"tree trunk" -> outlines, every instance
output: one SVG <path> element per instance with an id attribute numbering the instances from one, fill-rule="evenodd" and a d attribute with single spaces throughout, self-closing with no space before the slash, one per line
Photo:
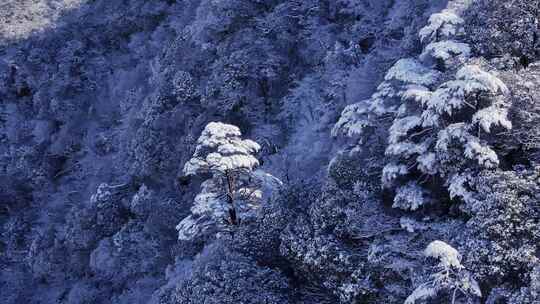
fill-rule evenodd
<path id="1" fill-rule="evenodd" d="M 238 225 L 238 221 L 237 214 L 234 202 L 234 175 L 231 173 L 226 173 L 227 183 L 227 200 L 229 207 L 228 214 L 229 212 L 229 222 L 233 225 Z"/>

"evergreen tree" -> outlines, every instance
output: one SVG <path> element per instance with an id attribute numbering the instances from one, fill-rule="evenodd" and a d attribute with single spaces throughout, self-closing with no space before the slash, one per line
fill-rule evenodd
<path id="1" fill-rule="evenodd" d="M 197 145 L 194 155 L 185 165 L 183 171 L 186 176 L 210 174 L 210 178 L 202 183 L 200 192 L 195 198 L 194 204 L 191 210 L 192 214 L 180 222 L 177 227 L 179 234 L 179 239 L 184 240 L 192 239 L 204 234 L 209 235 L 225 223 L 230 226 L 236 226 L 251 216 L 266 195 L 276 187 L 280 185 L 280 181 L 268 174 L 254 169 L 260 165 L 255 156 L 261 146 L 250 140 L 241 140 L 241 132 L 236 126 L 213 122 L 207 125 L 197 141 Z"/>

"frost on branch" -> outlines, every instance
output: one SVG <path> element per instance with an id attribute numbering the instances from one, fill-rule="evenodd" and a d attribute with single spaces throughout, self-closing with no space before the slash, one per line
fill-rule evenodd
<path id="1" fill-rule="evenodd" d="M 434 92 L 432 96 L 426 104 L 427 109 L 423 114 L 423 119 L 427 122 L 423 125 L 433 125 L 433 119 L 430 115 L 436 115 L 445 114 L 452 115 L 457 111 L 467 106 L 472 109 L 476 109 L 478 100 L 471 100 L 471 97 L 478 96 L 484 94 L 491 97 L 492 96 L 506 95 L 508 92 L 506 85 L 499 79 L 493 75 L 482 70 L 479 66 L 473 65 L 467 65 L 458 70 L 455 80 L 451 80 L 443 84 Z M 500 103 L 500 99 L 496 98 L 492 98 L 495 104 Z M 509 125 L 505 122 L 499 122 L 500 125 Z"/>
<path id="2" fill-rule="evenodd" d="M 494 105 L 483 109 L 477 112 L 473 117 L 472 122 L 479 125 L 485 133 L 490 133 L 493 126 L 500 126 L 506 129 L 512 129 L 512 124 L 508 117 L 508 110 L 496 105 Z"/>
<path id="3" fill-rule="evenodd" d="M 434 299 L 443 296 L 447 296 L 451 298 L 450 303 L 455 303 L 459 297 L 472 298 L 482 296 L 479 285 L 469 272 L 467 271 L 461 263 L 461 256 L 457 250 L 443 241 L 436 240 L 430 243 L 424 251 L 424 256 L 436 259 L 439 263 L 431 268 L 432 273 L 429 277 L 426 283 L 421 284 L 405 299 L 405 304 L 412 304 L 429 299 Z"/>
<path id="4" fill-rule="evenodd" d="M 470 173 L 466 172 L 467 173 L 456 174 L 448 178 L 447 185 L 449 194 L 451 199 L 458 198 L 469 204 L 474 204 L 478 202 L 474 195 L 474 192 L 470 189 L 472 184 L 474 180 Z"/>
<path id="5" fill-rule="evenodd" d="M 186 176 L 211 174 L 210 178 L 201 184 L 201 191 L 195 198 L 191 211 L 191 215 L 185 218 L 176 226 L 180 240 L 193 240 L 198 237 L 214 235 L 220 231 L 228 229 L 252 217 L 260 204 L 271 195 L 274 190 L 281 186 L 281 182 L 271 175 L 255 169 L 260 165 L 254 154 L 259 151 L 260 147 L 255 141 L 241 139 L 241 133 L 238 127 L 217 122 L 211 122 L 206 126 L 197 142 L 197 146 L 192 159 L 187 162 L 183 171 Z"/>
<path id="6" fill-rule="evenodd" d="M 477 91 L 489 93 L 506 95 L 509 91 L 507 87 L 504 82 L 489 72 L 483 71 L 481 67 L 477 65 L 467 65 L 458 70 L 456 74 L 456 79 L 463 81 L 462 87 L 466 93 L 479 92 Z"/>
<path id="7" fill-rule="evenodd" d="M 421 29 L 419 33 L 420 38 L 422 42 L 428 42 L 451 38 L 459 34 L 460 26 L 463 24 L 464 20 L 456 14 L 453 10 L 446 9 L 438 13 L 434 14 L 429 18 L 428 25 Z"/>
<path id="8" fill-rule="evenodd" d="M 347 106 L 341 114 L 340 118 L 333 128 L 332 132 L 332 136 L 336 137 L 340 136 L 352 138 L 362 135 L 364 129 L 368 127 L 372 127 L 374 124 L 367 119 L 367 109 L 368 101 L 364 102 L 361 102 Z"/>
<path id="9" fill-rule="evenodd" d="M 389 163 L 383 168 L 382 177 L 382 182 L 383 186 L 387 187 L 391 187 L 392 186 L 394 181 L 400 177 L 407 175 L 409 172 L 409 170 L 406 165 L 394 163 Z"/>
<path id="10" fill-rule="evenodd" d="M 414 84 L 418 85 L 429 86 L 435 84 L 440 76 L 440 73 L 425 66 L 420 62 L 415 59 L 411 58 L 403 59 L 396 62 L 392 68 L 390 68 L 385 77 L 385 81 L 399 81 L 408 84 Z"/>
<path id="11" fill-rule="evenodd" d="M 422 206 L 430 203 L 433 200 L 429 197 L 429 193 L 424 188 L 420 186 L 415 182 L 410 182 L 403 187 L 399 187 L 394 198 L 394 203 L 392 206 L 393 208 L 397 208 L 405 210 L 416 210 Z"/>
<path id="12" fill-rule="evenodd" d="M 458 58 L 461 60 L 465 60 L 469 58 L 471 53 L 471 50 L 468 44 L 447 40 L 448 41 L 433 42 L 427 45 L 424 50 L 420 56 L 420 58 L 423 62 L 427 62 L 432 61 L 435 63 L 442 62 L 447 66 L 452 63 L 451 59 Z"/>
<path id="13" fill-rule="evenodd" d="M 459 145 L 463 147 L 464 156 L 470 160 L 477 161 L 480 166 L 484 168 L 496 168 L 499 164 L 499 160 L 497 154 L 489 146 L 483 145 L 478 138 L 470 133 L 469 126 L 464 123 L 454 123 L 439 132 L 435 148 L 437 152 L 443 155 L 450 153 L 450 149 L 456 145 Z"/>
<path id="14" fill-rule="evenodd" d="M 397 143 L 409 133 L 412 130 L 417 127 L 421 126 L 422 121 L 420 116 L 408 116 L 403 118 L 399 118 L 395 120 L 389 131 L 389 142 L 392 144 Z"/>

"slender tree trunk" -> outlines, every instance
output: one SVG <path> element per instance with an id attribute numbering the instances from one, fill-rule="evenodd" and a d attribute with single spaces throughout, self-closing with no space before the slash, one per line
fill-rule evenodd
<path id="1" fill-rule="evenodd" d="M 231 173 L 226 173 L 227 183 L 227 188 L 228 186 L 227 193 L 227 200 L 229 207 L 228 214 L 229 212 L 229 222 L 233 225 L 238 225 L 238 221 L 237 214 L 234 202 L 234 175 Z"/>

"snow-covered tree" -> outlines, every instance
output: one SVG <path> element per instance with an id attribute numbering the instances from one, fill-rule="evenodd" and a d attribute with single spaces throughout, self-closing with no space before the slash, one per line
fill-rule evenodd
<path id="1" fill-rule="evenodd" d="M 451 1 L 446 9 L 433 15 L 426 26 L 420 32 L 420 38 L 424 45 L 423 51 L 418 57 L 399 60 L 388 71 L 382 84 L 370 99 L 346 107 L 334 129 L 334 134 L 349 137 L 359 137 L 358 150 L 372 130 L 379 128 L 385 134 L 387 143 L 386 151 L 387 163 L 382 172 L 382 182 L 384 187 L 395 191 L 394 207 L 406 210 L 415 210 L 433 201 L 430 191 L 443 186 L 452 198 L 471 199 L 467 190 L 472 168 L 496 168 L 499 164 L 498 154 L 490 145 L 489 140 L 494 130 L 510 129 L 512 125 L 507 116 L 509 105 L 504 98 L 508 93 L 507 87 L 497 76 L 484 70 L 482 61 L 471 58 L 471 48 L 465 43 L 461 42 L 463 21 L 459 15 L 465 4 L 458 1 Z"/>
<path id="2" fill-rule="evenodd" d="M 502 96 L 507 93 L 507 88 L 498 78 L 474 65 L 466 65 L 457 71 L 455 78 L 440 85 L 436 90 L 432 91 L 424 87 L 412 87 L 401 95 L 403 102 L 390 129 L 389 142 L 386 153 L 392 159 L 383 171 L 383 183 L 390 188 L 404 176 L 439 176 L 446 179 L 451 196 L 465 198 L 466 194 L 459 191 L 453 191 L 452 186 L 466 170 L 476 166 L 482 168 L 495 168 L 500 164 L 497 154 L 484 138 L 495 129 L 509 129 L 513 126 L 507 117 L 507 107 Z M 420 191 L 417 187 L 411 187 L 409 182 L 409 190 Z M 410 203 L 418 207 L 418 203 Z M 398 186 L 398 193 L 402 192 Z"/>
<path id="3" fill-rule="evenodd" d="M 260 164 L 255 156 L 261 147 L 255 142 L 247 139 L 241 139 L 241 133 L 239 128 L 235 126 L 217 122 L 211 122 L 205 128 L 197 141 L 197 146 L 192 158 L 184 166 L 183 173 L 187 176 L 201 176 L 210 175 L 210 178 L 203 182 L 201 186 L 201 191 L 196 197 L 191 210 L 192 214 L 180 222 L 176 228 L 179 232 L 179 239 L 188 240 L 200 235 L 215 231 L 218 226 L 224 223 L 234 226 L 239 224 L 244 217 L 249 217 L 262 201 L 276 187 L 280 185 L 281 181 L 268 174 L 256 169 Z"/>
<path id="4" fill-rule="evenodd" d="M 451 296 L 451 304 L 456 303 L 456 299 L 460 296 L 464 295 L 468 297 L 481 297 L 482 295 L 478 284 L 468 271 L 466 271 L 461 263 L 461 256 L 458 251 L 451 246 L 444 242 L 436 240 L 430 243 L 424 251 L 424 255 L 429 258 L 434 258 L 439 262 L 432 269 L 433 273 L 430 274 L 428 281 L 419 285 L 405 300 L 405 304 L 413 304 L 439 296 L 443 292 L 448 292 Z"/>

